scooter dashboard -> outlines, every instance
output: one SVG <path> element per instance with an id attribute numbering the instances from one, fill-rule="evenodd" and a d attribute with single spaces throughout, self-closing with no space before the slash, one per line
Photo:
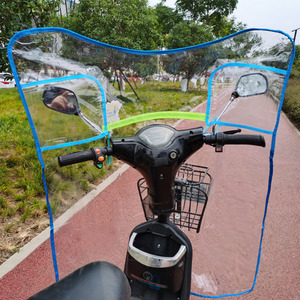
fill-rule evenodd
<path id="1" fill-rule="evenodd" d="M 149 127 L 145 130 L 141 132 L 138 136 L 142 141 L 152 148 L 161 148 L 166 146 L 171 143 L 175 134 L 174 130 L 170 128 L 165 127 L 161 126 L 156 126 L 154 127 Z"/>

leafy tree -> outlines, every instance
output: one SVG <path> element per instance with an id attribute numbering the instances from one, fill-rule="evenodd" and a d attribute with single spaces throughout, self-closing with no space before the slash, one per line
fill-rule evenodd
<path id="1" fill-rule="evenodd" d="M 291 77 L 295 77 L 300 78 L 300 45 L 296 45 L 295 48 L 295 55 L 292 71 L 291 75 L 293 76 Z"/>
<path id="2" fill-rule="evenodd" d="M 238 0 L 176 0 L 176 6 L 181 10 L 188 15 L 190 15 L 192 20 L 204 22 L 208 24 L 212 21 L 222 17 L 227 16 L 233 12 L 236 7 Z"/>
<path id="3" fill-rule="evenodd" d="M 160 31 L 164 38 L 165 37 L 166 37 L 176 24 L 177 24 L 183 21 L 184 17 L 182 13 L 180 13 L 172 8 L 164 5 L 165 0 L 160 2 L 160 3 L 155 6 L 155 12 L 157 16 Z"/>
<path id="4" fill-rule="evenodd" d="M 295 61 L 300 60 L 300 45 L 296 45 L 295 48 Z"/>
<path id="5" fill-rule="evenodd" d="M 148 6 L 148 0 L 81 0 L 72 11 L 68 18 L 64 18 L 62 23 L 63 27 L 67 28 L 81 34 L 108 44 L 129 48 L 143 50 L 147 50 L 156 49 L 161 43 L 158 27 L 157 18 L 154 9 Z"/>
<path id="6" fill-rule="evenodd" d="M 10 67 L 8 61 L 5 47 L 8 43 L 11 37 L 18 31 L 35 27 L 39 27 L 48 26 L 51 18 L 56 12 L 59 6 L 60 0 L 26 0 L 28 1 L 20 0 L 9 1 L 7 0 L 0 0 L 0 45 L 1 49 L 0 52 L 0 71 L 8 71 Z"/>
<path id="7" fill-rule="evenodd" d="M 168 49 L 172 49 L 186 47 L 199 44 L 213 40 L 213 36 L 210 32 L 208 28 L 203 25 L 196 24 L 195 22 L 189 21 L 182 21 L 174 26 L 174 28 L 170 32 L 168 37 L 167 42 Z"/>
<path id="8" fill-rule="evenodd" d="M 246 24 L 245 24 L 241 22 L 236 23 L 235 19 L 233 18 L 224 17 L 217 20 L 211 24 L 212 31 L 217 38 L 224 37 L 244 29 L 246 28 Z"/>
<path id="9" fill-rule="evenodd" d="M 171 30 L 167 40 L 167 45 L 168 49 L 172 49 L 186 47 L 207 42 L 213 40 L 213 36 L 210 32 L 205 26 L 197 24 L 191 21 L 184 21 L 179 23 Z M 167 71 L 174 74 L 179 72 L 184 73 L 188 81 L 188 85 L 189 87 L 189 82 L 196 73 L 200 74 L 206 69 L 207 65 L 207 59 L 209 56 L 208 49 L 201 49 L 199 50 L 187 51 L 180 57 L 176 61 L 172 61 L 168 62 L 166 58 L 164 63 L 167 69 Z"/>
<path id="10" fill-rule="evenodd" d="M 200 22 L 209 26 L 211 26 L 213 32 L 218 38 L 224 33 L 223 30 L 224 27 L 229 27 L 230 31 L 234 30 L 234 23 L 232 19 L 230 20 L 226 19 L 234 10 L 239 0 L 177 0 L 176 5 L 177 9 L 183 12 L 187 17 L 195 22 Z"/>
<path id="11" fill-rule="evenodd" d="M 73 8 L 68 15 L 62 18 L 57 17 L 56 22 L 61 26 L 93 39 L 112 45 L 133 49 L 142 50 L 155 50 L 162 46 L 162 41 L 158 26 L 157 17 L 154 9 L 148 6 L 148 0 L 80 0 Z M 118 51 L 109 47 L 98 47 L 91 44 L 87 45 L 83 42 L 70 37 L 64 37 L 63 49 L 62 50 L 64 57 L 89 65 L 98 66 L 108 78 L 116 71 L 121 73 L 125 78 L 125 72 L 131 70 L 135 72 L 140 76 L 144 76 L 145 70 L 153 72 L 155 62 L 146 63 L 143 56 L 132 55 Z"/>
<path id="12" fill-rule="evenodd" d="M 233 38 L 229 39 L 224 42 L 222 52 L 224 53 L 223 56 L 229 59 L 239 60 L 244 59 L 251 53 L 251 56 L 258 56 L 262 54 L 261 52 L 257 52 L 256 48 L 258 48 L 262 45 L 262 40 L 261 36 L 256 33 L 252 32 L 245 32 L 245 33 L 238 35 L 234 36 Z"/>

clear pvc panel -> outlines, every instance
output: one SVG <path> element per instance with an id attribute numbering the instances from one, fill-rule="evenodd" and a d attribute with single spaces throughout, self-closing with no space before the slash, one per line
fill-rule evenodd
<path id="1" fill-rule="evenodd" d="M 77 98 L 81 113 L 94 124 L 100 125 L 103 121 L 101 91 L 97 83 L 93 80 L 89 78 L 78 78 L 74 78 L 57 82 L 42 81 L 37 85 L 26 87 L 23 89 L 35 128 L 39 137 L 40 145 L 44 147 L 91 138 L 97 135 L 101 134 L 101 128 L 97 127 L 89 126 L 89 123 L 83 122 L 84 119 L 70 115 L 58 113 L 55 109 L 49 109 L 47 101 L 50 101 L 63 92 L 68 90 L 73 91 Z"/>
<path id="2" fill-rule="evenodd" d="M 237 127 L 241 126 L 272 132 L 274 128 L 276 119 L 276 111 L 278 107 L 285 75 L 256 67 L 252 66 L 250 69 L 247 65 L 233 66 L 228 66 L 216 71 L 212 81 L 212 94 L 209 113 L 208 124 L 232 124 Z M 239 97 L 232 101 L 220 119 L 218 118 L 231 97 L 231 94 L 236 90 L 237 84 L 242 85 L 239 81 L 240 77 L 246 75 L 255 77 L 258 74 L 266 78 L 268 83 L 268 89 L 267 93 L 256 95 L 255 93 L 252 95 L 243 97 Z"/>
<path id="3" fill-rule="evenodd" d="M 211 111 L 207 111 L 209 117 L 208 122 L 213 122 L 219 102 L 233 91 L 240 76 L 246 73 L 260 72 L 267 76 L 269 83 L 269 93 L 275 100 L 280 98 L 282 85 L 291 55 L 292 47 L 291 42 L 288 37 L 278 32 L 255 30 L 246 32 L 212 44 L 196 46 L 180 50 L 160 51 L 139 51 L 119 48 L 99 43 L 71 33 L 67 31 L 57 32 L 44 32 L 27 35 L 19 39 L 14 45 L 13 54 L 20 82 L 25 86 L 31 83 L 56 79 L 51 84 L 59 86 L 64 77 L 70 77 L 69 84 L 65 81 L 66 87 L 70 87 L 73 78 L 82 75 L 91 76 L 103 91 L 101 100 L 106 103 L 107 113 L 98 112 L 98 124 L 101 128 L 105 122 L 104 118 L 108 118 L 108 123 L 113 123 L 139 115 L 141 120 L 151 118 L 144 114 L 165 111 L 187 111 L 201 103 L 197 95 L 205 97 L 206 84 L 210 76 L 210 85 L 207 90 L 212 93 L 211 103 Z M 170 96 L 172 91 L 194 91 L 189 100 L 189 94 L 184 98 L 176 102 Z M 88 87 L 83 80 L 78 80 L 76 93 L 80 87 Z M 151 93 L 139 87 L 143 87 L 152 82 Z M 157 92 L 167 100 L 155 100 L 160 99 Z M 250 124 L 241 124 L 252 126 L 255 120 Z"/>
<path id="4" fill-rule="evenodd" d="M 191 163 L 209 167 L 213 182 L 200 234 L 186 231 L 192 242 L 194 251 L 193 259 L 192 292 L 198 295 L 217 296 L 245 293 L 252 288 L 257 266 L 262 225 L 269 182 L 269 159 L 272 139 L 279 111 L 293 56 L 293 45 L 290 38 L 281 32 L 264 30 L 247 30 L 214 42 L 182 49 L 159 51 L 140 51 L 116 47 L 92 40 L 63 29 L 48 28 L 26 31 L 16 36 L 11 51 L 18 87 L 32 122 L 31 126 L 38 138 L 38 151 L 42 151 L 52 203 L 62 207 L 65 198 L 71 198 L 75 203 L 87 190 L 87 183 L 77 178 L 79 170 L 94 177 L 91 167 L 81 164 L 75 171 L 70 167 L 60 171 L 54 158 L 62 154 L 90 148 L 90 139 L 106 136 L 113 128 L 112 135 L 132 134 L 149 120 L 166 119 L 174 125 L 174 119 L 184 119 L 176 128 L 205 127 L 206 132 L 242 128 L 244 133 L 262 133 L 266 140 L 267 148 L 236 146 L 226 146 L 224 153 L 216 155 L 211 147 L 205 147 L 189 159 Z M 96 203 L 97 208 L 86 207 L 72 222 L 72 229 L 65 227 L 66 235 L 57 242 L 59 262 L 68 273 L 83 263 L 93 260 L 106 260 L 117 263 L 122 269 L 129 231 L 142 220 L 142 210 L 136 193 L 134 202 L 127 202 L 132 196 L 130 187 L 137 173 L 131 173 L 120 183 L 123 189 L 116 188 L 111 202 L 107 193 L 100 194 Z M 59 113 L 43 102 L 44 91 L 55 91 L 59 89 L 67 90 L 76 96 L 76 113 Z M 96 247 L 89 242 L 89 229 L 93 227 L 98 228 L 99 236 Z M 53 149 L 57 146 L 65 146 L 81 140 L 82 144 L 76 148 Z M 72 230 L 76 231 L 78 246 L 71 247 Z M 261 77 L 267 79 L 267 92 L 263 92 Z M 230 102 L 234 91 L 242 94 Z M 251 92 L 248 96 L 243 92 L 246 85 Z M 66 191 L 56 193 L 57 184 Z M 81 224 L 81 219 L 89 219 L 88 223 Z M 87 254 L 82 261 L 79 252 Z M 124 257 L 117 256 L 121 248 Z M 127 125 L 128 131 L 119 131 Z M 247 76 L 245 80 L 240 81 L 241 76 Z M 60 180 L 68 176 L 68 182 Z M 72 181 L 76 188 L 70 186 Z"/>

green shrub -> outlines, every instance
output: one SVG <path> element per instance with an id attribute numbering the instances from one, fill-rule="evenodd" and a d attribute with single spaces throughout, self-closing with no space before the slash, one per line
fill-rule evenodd
<path id="1" fill-rule="evenodd" d="M 300 77 L 295 79 L 295 77 L 290 79 L 287 87 L 284 104 L 283 105 L 283 110 L 294 125 L 300 130 Z"/>

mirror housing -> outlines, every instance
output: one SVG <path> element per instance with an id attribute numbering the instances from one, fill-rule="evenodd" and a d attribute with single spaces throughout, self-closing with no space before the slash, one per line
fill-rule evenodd
<path id="1" fill-rule="evenodd" d="M 71 90 L 55 86 L 47 88 L 43 93 L 43 102 L 46 107 L 55 111 L 66 114 L 79 116 L 82 120 L 99 133 L 102 133 L 102 129 L 96 124 L 89 119 L 80 111 L 79 104 L 76 94 Z"/>
<path id="2" fill-rule="evenodd" d="M 79 109 L 78 100 L 75 93 L 72 91 L 64 88 L 58 87 L 49 87 L 44 91 L 43 96 L 43 102 L 46 107 L 59 112 L 72 115 L 78 115 L 79 113 Z"/>
<path id="3" fill-rule="evenodd" d="M 235 98 L 240 97 L 247 97 L 264 94 L 267 93 L 268 89 L 268 81 L 266 76 L 261 73 L 250 73 L 252 74 L 247 74 L 240 77 L 237 83 L 235 90 L 231 95 Z"/>

